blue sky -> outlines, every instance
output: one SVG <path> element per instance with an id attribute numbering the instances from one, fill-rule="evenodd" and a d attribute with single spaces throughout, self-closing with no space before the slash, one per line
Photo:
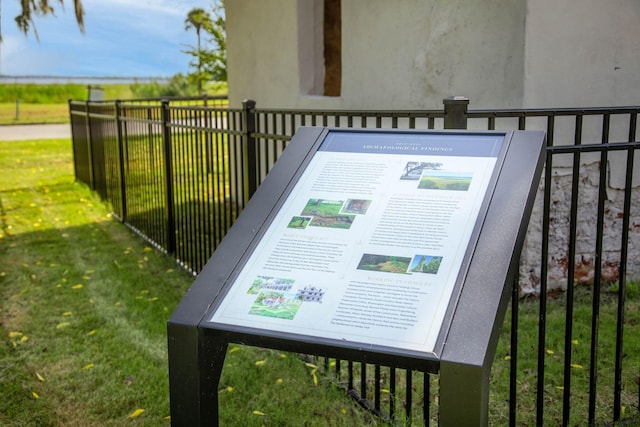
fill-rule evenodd
<path id="1" fill-rule="evenodd" d="M 0 47 L 0 75 L 11 75 L 157 77 L 165 77 L 188 72 L 190 56 L 182 52 L 188 45 L 195 46 L 197 42 L 195 30 L 186 31 L 184 22 L 188 12 L 195 7 L 211 10 L 214 0 L 83 0 L 85 11 L 85 34 L 80 33 L 75 18 L 72 0 L 66 0 L 64 10 L 57 1 L 50 1 L 56 10 L 56 16 L 37 17 L 35 23 L 40 39 L 39 43 L 32 32 L 26 37 L 17 27 L 13 18 L 19 14 L 20 0 L 1 0 L 1 26 L 3 41 Z"/>

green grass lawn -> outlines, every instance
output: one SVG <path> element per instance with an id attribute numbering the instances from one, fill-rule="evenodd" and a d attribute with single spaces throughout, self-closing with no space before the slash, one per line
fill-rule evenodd
<path id="1" fill-rule="evenodd" d="M 74 182 L 70 140 L 44 140 L 40 141 L 0 142 L 0 397 L 0 426 L 119 426 L 131 424 L 151 426 L 170 425 L 166 343 L 166 321 L 194 279 L 178 267 L 170 258 L 153 249 L 110 216 L 108 208 L 83 185 Z M 361 409 L 327 378 L 320 376 L 297 355 L 234 345 L 227 356 L 220 386 L 221 425 L 383 425 Z"/>
<path id="2" fill-rule="evenodd" d="M 135 410 L 145 409 L 140 422 L 145 425 L 162 425 L 169 414 L 167 392 L 165 334 L 164 322 L 189 283 L 190 278 L 167 258 L 153 251 L 111 218 L 106 207 L 83 186 L 74 182 L 69 140 L 39 141 L 0 143 L 0 199 L 2 210 L 2 223 L 0 251 L 0 334 L 2 341 L 0 348 L 0 425 L 122 425 Z"/>
<path id="3" fill-rule="evenodd" d="M 75 84 L 0 84 L 0 125 L 56 123 L 70 123 L 68 100 L 85 101 L 88 97 L 88 90 L 87 85 Z M 124 99 L 131 98 L 131 89 L 129 84 L 111 84 L 102 86 L 104 99 Z"/>
<path id="4" fill-rule="evenodd" d="M 14 103 L 0 102 L 0 125 L 44 124 L 55 123 L 70 123 L 69 107 L 67 103 L 46 103 L 42 104 L 26 103 Z"/>
<path id="5" fill-rule="evenodd" d="M 0 397 L 0 426 L 120 426 L 125 425 L 162 426 L 170 423 L 166 343 L 166 321 L 194 279 L 175 265 L 173 260 L 152 248 L 109 215 L 110 209 L 83 185 L 74 181 L 70 140 L 0 142 Z M 333 426 L 386 425 L 383 421 L 362 410 L 340 389 L 334 376 L 324 373 L 323 362 L 308 362 L 293 354 L 232 344 L 229 349 L 219 387 L 221 425 Z M 517 393 L 518 425 L 535 425 L 538 301 L 534 299 L 520 302 Z M 562 418 L 565 295 L 549 298 L 545 347 L 545 425 L 557 425 Z M 572 402 L 571 425 L 580 425 L 586 420 L 592 292 L 584 286 L 576 291 L 572 343 Z M 611 423 L 614 330 L 616 318 L 616 288 L 603 289 L 599 318 L 597 422 Z M 638 375 L 640 368 L 640 294 L 637 283 L 628 288 L 625 318 L 625 350 L 623 380 L 623 418 L 630 423 L 637 421 Z M 508 425 L 509 368 L 509 322 L 499 342 L 491 380 L 490 425 Z M 413 380 L 414 425 L 421 425 L 422 388 L 420 378 Z M 383 367 L 383 400 L 389 400 L 388 369 Z M 437 377 L 433 377 L 430 400 L 437 400 Z M 404 388 L 404 374 L 398 373 L 398 392 Z M 396 410 L 401 413 L 402 398 L 398 396 Z M 437 402 L 432 404 L 432 415 L 437 417 Z M 368 397 L 372 397 L 373 381 L 369 382 Z M 331 371 L 335 361 L 327 361 Z"/>
<path id="6" fill-rule="evenodd" d="M 0 84 L 0 125 L 56 123 L 70 123 L 68 100 L 81 101 L 86 101 L 89 93 L 87 85 L 77 84 L 7 84 Z M 112 101 L 117 99 L 124 100 L 135 98 L 131 84 L 108 84 L 99 86 L 103 88 L 103 99 Z M 210 95 L 227 94 L 226 84 L 211 82 L 207 89 Z"/>
<path id="7" fill-rule="evenodd" d="M 564 376 L 567 294 L 561 294 L 547 299 L 545 346 L 543 350 L 544 362 L 544 378 L 538 378 L 537 351 L 538 347 L 539 301 L 536 297 L 521 301 L 519 305 L 518 348 L 517 357 L 518 363 L 516 389 L 517 425 L 536 425 L 536 390 L 539 379 L 544 382 L 544 425 L 561 425 L 563 416 L 563 397 L 566 385 Z M 570 426 L 586 425 L 589 403 L 589 382 L 593 291 L 588 285 L 575 288 L 571 344 L 570 381 Z M 617 321 L 617 297 L 616 286 L 604 284 L 602 290 L 597 318 L 599 327 L 596 366 L 597 375 L 596 390 L 596 425 L 612 425 L 616 327 Z M 621 383 L 622 419 L 624 426 L 640 426 L 640 418 L 638 410 L 640 361 L 640 301 L 638 283 L 628 283 L 625 306 L 623 367 Z M 507 425 L 508 403 L 509 363 L 513 355 L 509 346 L 510 322 L 507 318 L 492 369 L 490 414 L 496 425 Z"/>

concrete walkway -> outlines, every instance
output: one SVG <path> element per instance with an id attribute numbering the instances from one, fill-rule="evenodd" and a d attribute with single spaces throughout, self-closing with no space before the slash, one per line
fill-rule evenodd
<path id="1" fill-rule="evenodd" d="M 71 124 L 34 124 L 32 125 L 4 125 L 0 126 L 0 141 L 21 140 L 54 139 L 58 139 L 71 138 Z"/>

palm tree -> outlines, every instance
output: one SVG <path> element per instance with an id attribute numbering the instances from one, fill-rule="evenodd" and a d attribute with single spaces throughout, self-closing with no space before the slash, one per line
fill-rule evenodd
<path id="1" fill-rule="evenodd" d="M 185 31 L 194 28 L 197 36 L 197 42 L 198 64 L 197 63 L 198 76 L 197 81 L 199 94 L 202 92 L 202 66 L 201 43 L 201 32 L 202 28 L 211 23 L 211 18 L 208 12 L 200 8 L 194 8 L 189 12 L 185 21 Z"/>
<path id="2" fill-rule="evenodd" d="M 51 5 L 49 0 L 29 1 L 23 0 L 19 0 L 22 8 L 21 14 L 16 17 L 15 20 L 19 28 L 27 35 L 29 31 L 32 27 L 37 40 L 39 40 L 38 34 L 35 27 L 34 16 L 44 16 L 50 14 L 54 14 L 55 10 Z M 83 7 L 82 0 L 73 0 L 76 19 L 81 32 L 84 33 L 84 16 L 85 12 Z M 60 4 L 64 7 L 64 0 L 58 0 Z"/>

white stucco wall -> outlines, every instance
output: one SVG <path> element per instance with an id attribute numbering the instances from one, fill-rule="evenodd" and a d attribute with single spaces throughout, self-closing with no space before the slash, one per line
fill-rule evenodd
<path id="1" fill-rule="evenodd" d="M 442 99 L 454 95 L 463 95 L 471 99 L 470 108 L 505 108 L 582 107 L 638 104 L 640 96 L 640 3 L 636 0 L 565 0 L 560 2 L 552 0 L 521 1 L 495 0 L 472 2 L 461 0 L 346 0 L 342 2 L 343 91 L 340 97 L 309 96 L 301 90 L 300 73 L 313 69 L 300 55 L 299 32 L 313 32 L 307 21 L 298 26 L 300 4 L 307 6 L 316 0 L 273 0 L 253 1 L 227 0 L 229 93 L 232 105 L 238 105 L 242 99 L 252 97 L 262 106 L 292 108 L 393 109 L 423 109 L 440 108 Z"/>
<path id="2" fill-rule="evenodd" d="M 298 0 L 240 1 L 228 0 L 227 7 L 229 92 L 231 105 L 238 105 L 243 98 L 251 97 L 263 106 L 289 108 L 394 109 L 428 109 L 441 108 L 443 98 L 459 94 L 472 98 L 474 108 L 517 107 L 522 105 L 523 84 L 525 17 L 525 3 L 506 0 L 494 0 L 490 2 L 469 2 L 462 0 L 404 0 L 400 2 L 384 0 L 354 0 L 342 2 L 342 92 L 340 97 L 309 96 L 300 90 L 298 55 Z"/>
<path id="3" fill-rule="evenodd" d="M 462 94 L 470 99 L 470 109 L 589 107 L 640 105 L 640 0 L 532 0 L 528 1 L 492 0 L 477 2 L 458 0 L 342 0 L 342 92 L 340 97 L 310 96 L 306 88 L 318 83 L 307 75 L 300 81 L 300 72 L 315 72 L 317 65 L 305 62 L 315 57 L 299 44 L 299 37 L 313 21 L 308 15 L 299 27 L 300 4 L 307 5 L 317 0 L 227 0 L 229 94 L 231 106 L 238 107 L 243 99 L 253 98 L 259 107 L 327 109 L 442 109 L 442 98 Z M 567 274 L 566 221 L 558 218 L 569 208 L 570 199 L 565 193 L 570 186 L 571 156 L 557 156 L 554 160 L 554 215 L 550 247 L 550 288 L 562 287 Z M 539 193 L 522 259 L 521 282 L 523 292 L 535 292 L 539 285 L 540 239 L 541 198 Z M 624 183 L 626 160 L 623 153 L 610 153 L 608 162 L 605 234 L 619 227 L 620 217 L 619 199 Z M 588 283 L 594 261 L 594 214 L 592 209 L 579 217 L 576 267 Z M 584 154 L 581 158 L 581 190 L 588 194 L 591 206 L 596 193 L 599 154 Z M 554 145 L 574 144 L 575 118 L 559 117 L 555 121 Z M 581 141 L 585 144 L 602 142 L 602 116 L 584 117 Z M 626 141 L 629 136 L 627 117 L 612 119 L 609 142 Z M 634 278 L 640 276 L 640 247 L 632 244 L 629 249 L 629 271 Z M 637 199 L 635 195 L 630 226 L 630 241 L 635 241 L 640 231 Z M 603 262 L 609 271 L 616 265 L 619 248 L 606 247 Z M 634 195 L 640 191 L 640 163 L 636 159 L 634 177 Z M 529 119 L 526 126 L 546 130 L 546 121 Z M 305 40 L 306 45 L 317 49 L 317 40 Z"/>
<path id="4" fill-rule="evenodd" d="M 454 95 L 464 95 L 474 100 L 474 105 L 481 107 L 501 105 L 507 107 L 520 106 L 523 91 L 522 84 L 525 9 L 519 2 L 497 0 L 489 2 L 471 2 L 460 0 L 420 0 L 397 2 L 385 0 L 367 1 L 367 8 L 359 1 L 343 1 L 343 55 L 344 59 L 343 86 L 344 103 L 349 108 L 371 107 L 389 109 L 442 108 L 442 99 Z"/>
<path id="5" fill-rule="evenodd" d="M 640 3 L 636 0 L 562 0 L 537 0 L 528 2 L 526 34 L 526 54 L 524 107 L 592 107 L 636 105 L 640 104 Z"/>
<path id="6" fill-rule="evenodd" d="M 293 106 L 290 104 L 292 91 L 297 91 L 298 84 L 297 73 L 297 15 L 294 0 L 245 1 L 239 0 L 229 0 L 225 2 L 226 11 L 228 78 L 230 105 L 237 108 L 243 99 L 252 98 L 262 106 Z M 278 105 L 271 104 L 272 99 Z"/>

